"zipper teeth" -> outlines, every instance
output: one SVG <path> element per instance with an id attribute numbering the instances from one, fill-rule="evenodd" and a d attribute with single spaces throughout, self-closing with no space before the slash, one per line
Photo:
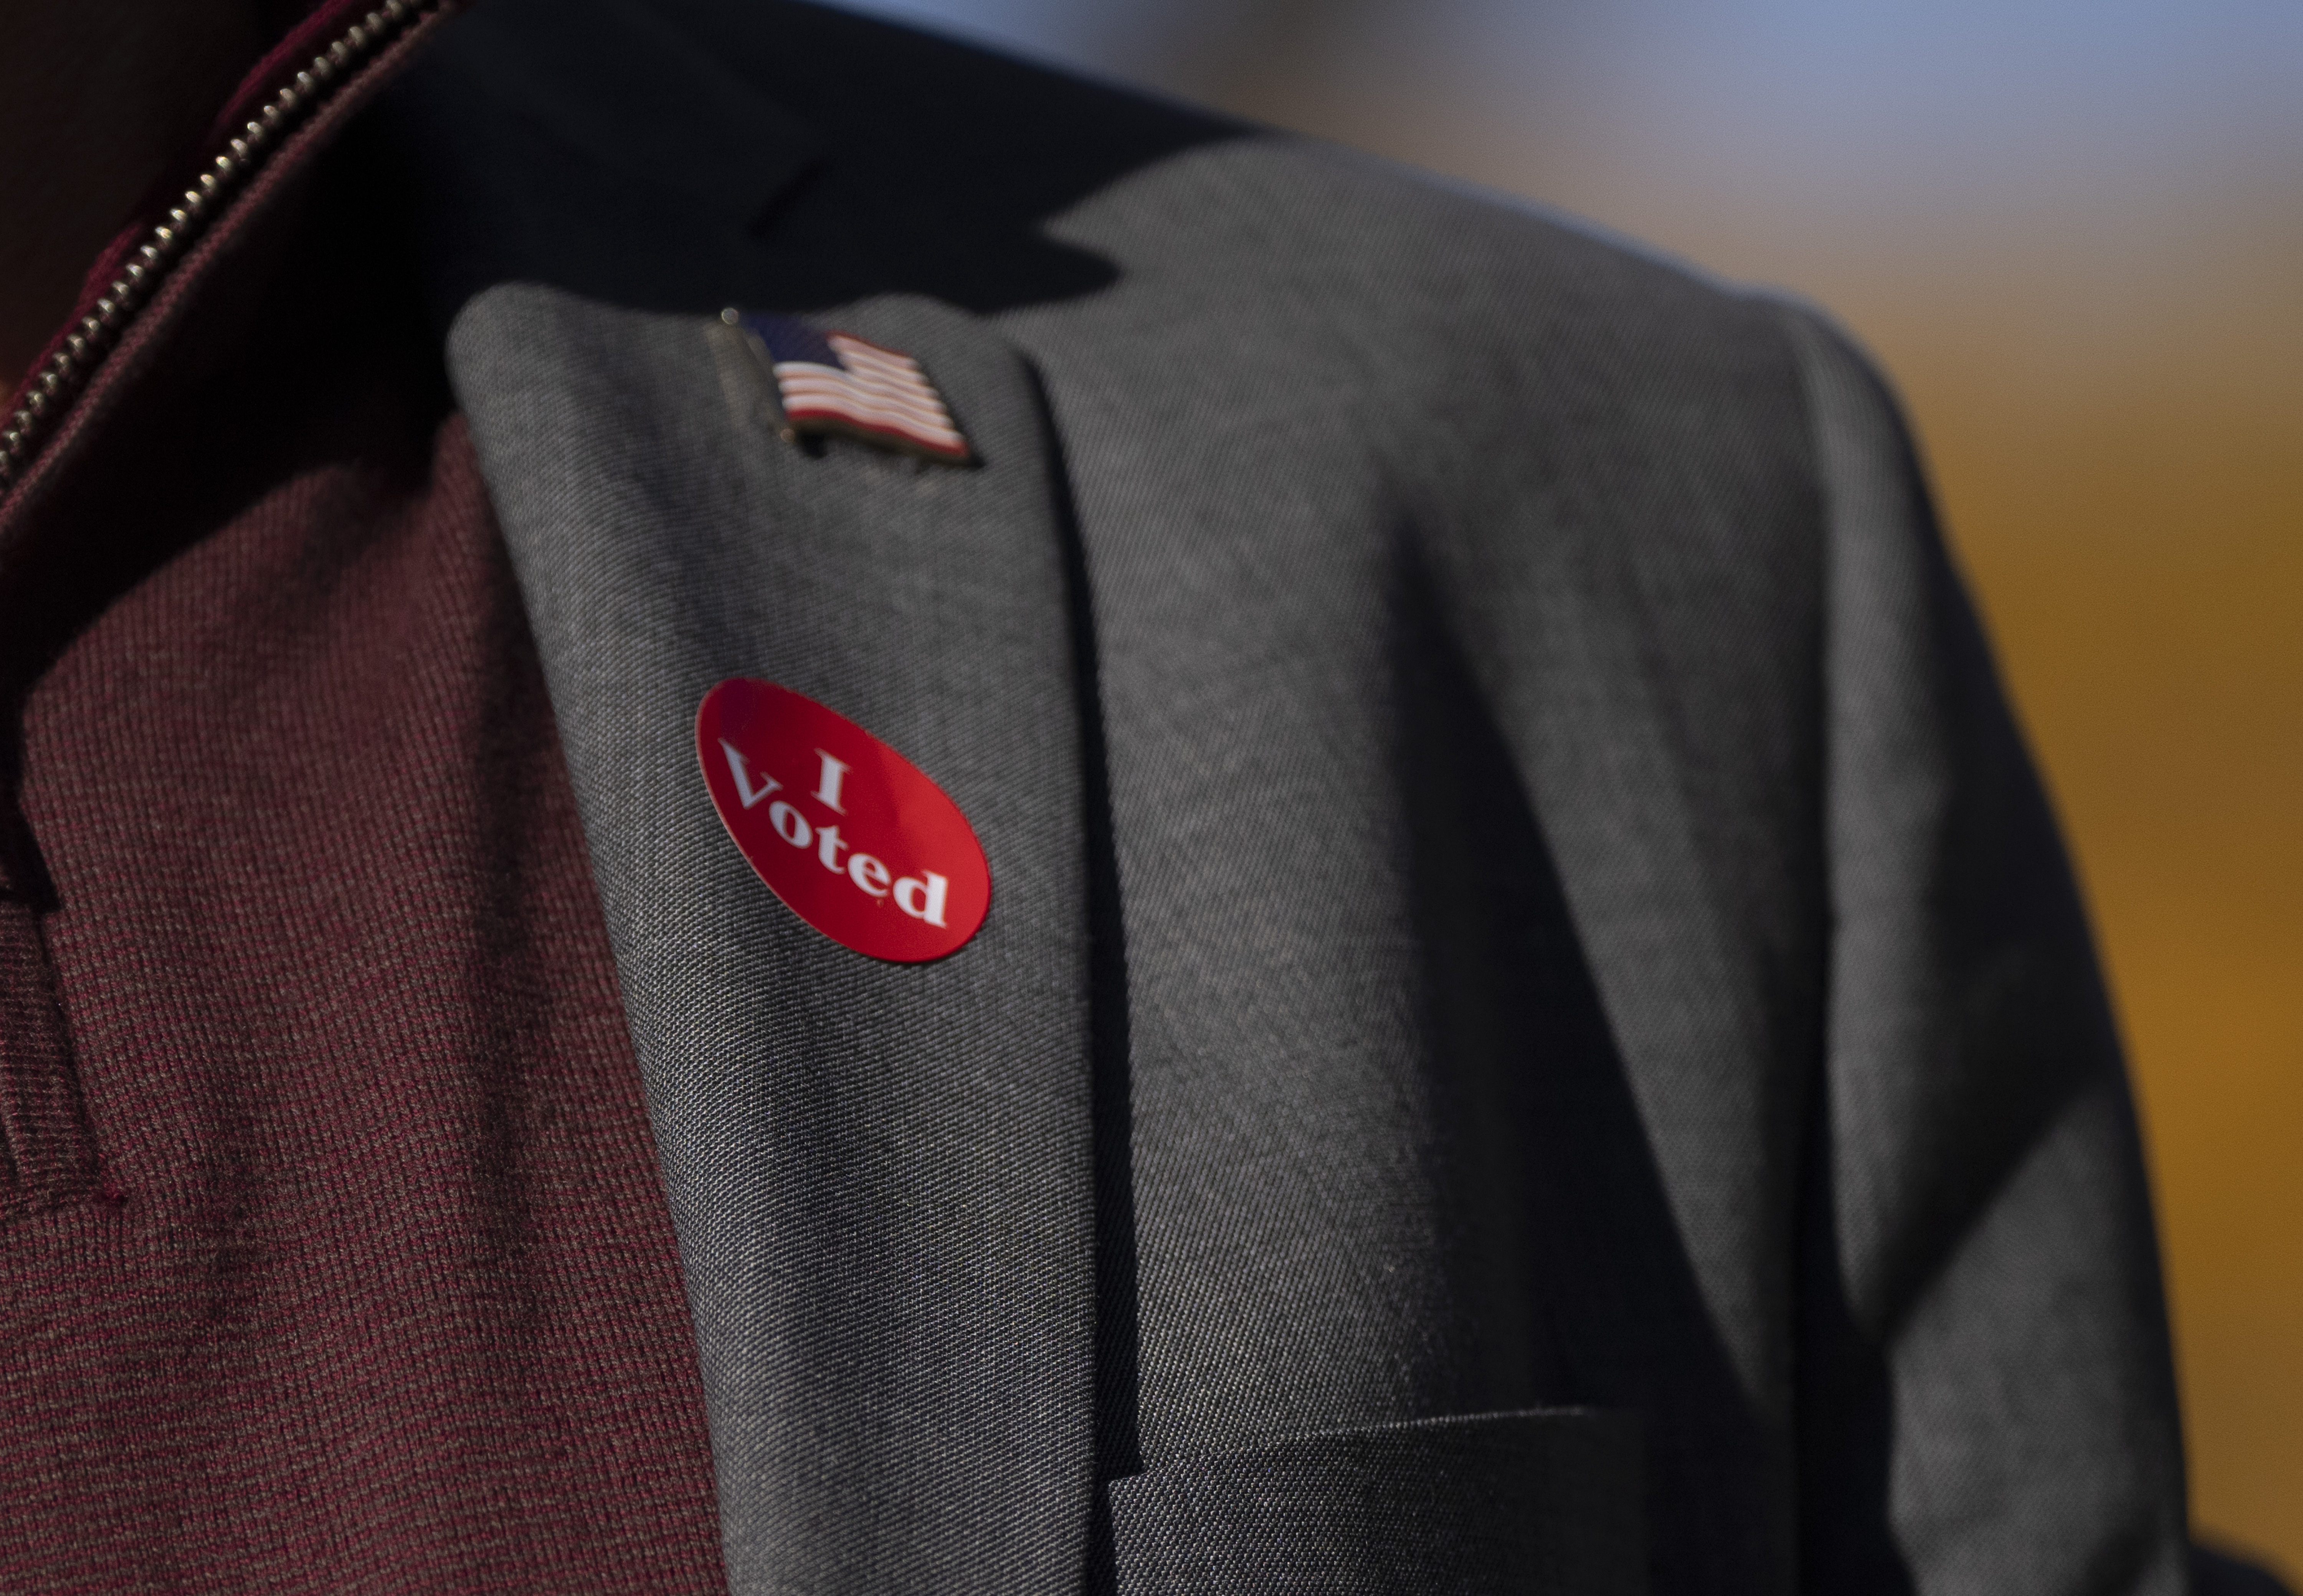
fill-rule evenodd
<path id="1" fill-rule="evenodd" d="M 377 47 L 400 33 L 413 17 L 438 7 L 445 0 L 384 0 L 316 55 L 262 105 L 152 228 L 109 287 L 44 364 L 0 434 L 0 491 L 9 486 L 137 313 L 236 190 L 293 129 Z"/>

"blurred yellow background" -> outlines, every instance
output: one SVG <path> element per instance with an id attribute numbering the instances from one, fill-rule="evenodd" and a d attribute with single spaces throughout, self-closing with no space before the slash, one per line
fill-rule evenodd
<path id="1" fill-rule="evenodd" d="M 1580 9 L 1531 0 L 867 0 L 1574 213 L 1734 279 L 1788 286 L 1829 308 L 1870 348 L 1901 388 L 1932 467 L 1940 501 L 2079 858 L 2128 1038 L 2159 1204 L 2200 1534 L 2303 1575 L 2303 10 L 2288 0 L 2037 0 L 2018 10 L 1972 0 L 1623 1 Z"/>

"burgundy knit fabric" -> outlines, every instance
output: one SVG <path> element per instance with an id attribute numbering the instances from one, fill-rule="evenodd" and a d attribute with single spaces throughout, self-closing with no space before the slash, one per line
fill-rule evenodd
<path id="1" fill-rule="evenodd" d="M 69 1060 L 69 1045 L 39 924 L 40 895 L 0 876 L 0 1222 L 85 1197 L 97 1189 L 96 1165 Z"/>
<path id="2" fill-rule="evenodd" d="M 27 856 L 0 892 L 0 1005 L 9 1164 L 0 1229 L 0 1589 L 714 1590 L 725 1585 L 692 1330 L 614 971 L 540 669 L 472 454 L 385 248 L 353 226 L 350 201 L 248 247 L 165 361 L 29 520 L 0 529 L 0 656 Z"/>

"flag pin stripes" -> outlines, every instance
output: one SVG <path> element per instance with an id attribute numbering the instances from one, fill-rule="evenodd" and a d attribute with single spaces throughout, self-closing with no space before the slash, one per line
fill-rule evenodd
<path id="1" fill-rule="evenodd" d="M 783 421 L 783 436 L 793 440 L 805 435 L 839 434 L 932 461 L 957 465 L 969 464 L 974 457 L 938 391 L 913 357 L 839 331 L 820 332 L 795 316 L 726 309 L 721 319 L 738 332 L 765 369 Z"/>

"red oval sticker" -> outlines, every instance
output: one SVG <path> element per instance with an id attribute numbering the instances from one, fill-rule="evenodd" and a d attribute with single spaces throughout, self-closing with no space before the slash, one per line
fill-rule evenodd
<path id="1" fill-rule="evenodd" d="M 764 883 L 806 923 L 854 951 L 892 962 L 920 962 L 945 957 L 969 941 L 988 912 L 991 891 L 988 864 L 971 827 L 959 808 L 918 768 L 856 724 L 797 693 L 759 680 L 731 677 L 710 690 L 698 710 L 697 752 L 707 786 L 730 836 Z"/>

